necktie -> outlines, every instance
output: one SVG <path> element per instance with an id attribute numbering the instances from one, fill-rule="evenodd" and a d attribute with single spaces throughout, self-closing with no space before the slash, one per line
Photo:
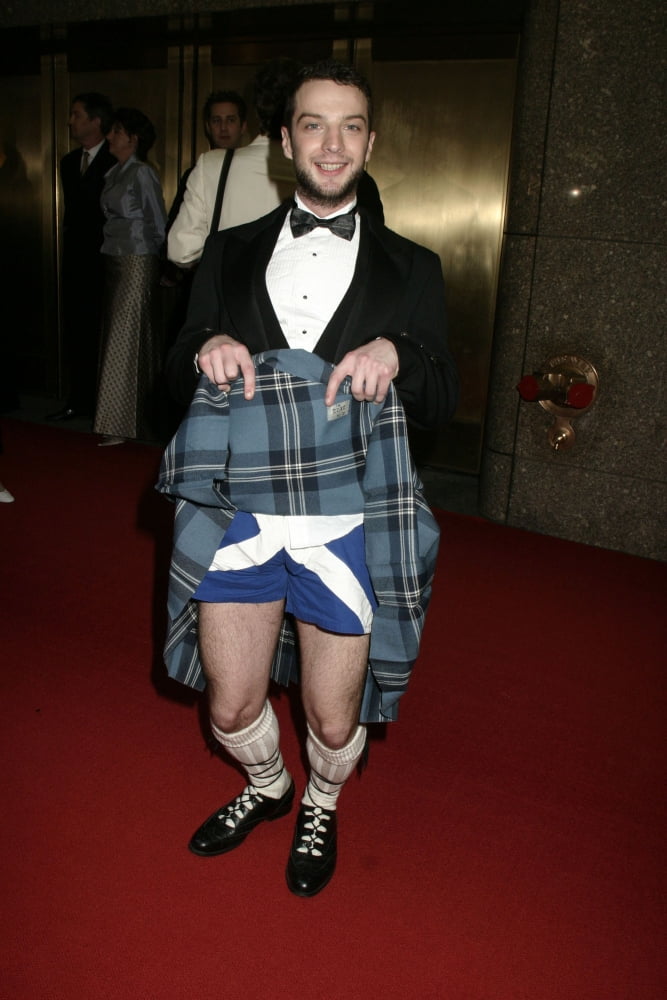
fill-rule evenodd
<path id="1" fill-rule="evenodd" d="M 297 238 L 311 231 L 317 227 L 327 228 L 336 235 L 348 241 L 352 239 L 355 229 L 355 208 L 344 214 L 328 219 L 322 219 L 294 205 L 291 212 L 290 223 L 293 236 Z"/>
<path id="2" fill-rule="evenodd" d="M 80 167 L 81 176 L 83 176 L 88 168 L 89 162 L 89 154 L 87 150 L 84 150 L 82 154 L 81 163 L 81 169 Z"/>

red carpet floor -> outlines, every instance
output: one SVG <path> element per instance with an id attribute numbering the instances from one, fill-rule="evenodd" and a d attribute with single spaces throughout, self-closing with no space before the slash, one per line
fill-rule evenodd
<path id="1" fill-rule="evenodd" d="M 6 419 L 1 474 L 17 501 L 0 509 L 3 784 L 0 991 L 1 1000 L 169 1000 L 289 998 L 293 1000 L 662 1000 L 667 994 L 665 950 L 665 565 L 500 527 L 474 518 L 441 513 L 443 540 L 439 571 L 420 661 L 397 723 L 375 735 L 368 769 L 349 783 L 340 802 L 341 845 L 338 872 L 327 890 L 310 901 L 290 896 L 283 875 L 292 832 L 291 818 L 261 827 L 234 853 L 214 860 L 197 859 L 184 847 L 194 827 L 240 788 L 242 778 L 205 748 L 199 700 L 165 679 L 159 661 L 171 514 L 168 503 L 152 491 L 159 453 L 140 444 L 98 449 L 94 437 Z M 302 786 L 305 772 L 295 730 L 301 726 L 296 693 L 274 692 L 288 765 Z"/>

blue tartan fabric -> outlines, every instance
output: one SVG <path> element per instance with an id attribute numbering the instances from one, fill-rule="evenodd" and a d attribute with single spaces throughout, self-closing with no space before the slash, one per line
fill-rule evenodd
<path id="1" fill-rule="evenodd" d="M 243 398 L 243 380 L 238 378 L 226 394 L 202 376 L 186 416 L 164 452 L 157 489 L 176 500 L 175 527 L 168 602 L 169 626 L 164 657 L 170 676 L 200 691 L 205 685 L 197 648 L 197 602 L 191 600 L 236 510 L 283 515 L 364 514 L 366 560 L 378 604 L 372 627 L 368 671 L 360 718 L 363 723 L 396 720 L 399 699 L 405 691 L 418 653 L 438 550 L 439 528 L 426 502 L 410 455 L 404 410 L 392 386 L 383 405 L 357 401 L 351 396 L 349 379 L 342 384 L 332 407 L 325 407 L 323 395 L 333 366 L 307 351 L 280 349 L 255 354 L 256 390 L 253 400 Z M 298 654 L 293 624 L 286 615 L 272 667 L 272 678 L 282 685 L 298 681 Z"/>

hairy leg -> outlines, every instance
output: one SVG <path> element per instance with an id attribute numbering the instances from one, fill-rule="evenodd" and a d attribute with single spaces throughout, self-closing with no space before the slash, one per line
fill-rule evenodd
<path id="1" fill-rule="evenodd" d="M 283 616 L 283 600 L 264 604 L 229 604 L 199 603 L 199 644 L 203 667 L 207 682 L 211 720 L 224 733 L 233 733 L 247 727 L 259 717 L 267 698 L 271 665 Z"/>
<path id="2" fill-rule="evenodd" d="M 366 675 L 370 636 L 344 635 L 327 632 L 312 624 L 298 621 L 298 632 L 301 655 L 301 694 L 307 721 L 315 737 L 331 749 L 339 749 L 347 745 L 359 725 L 359 713 Z"/>

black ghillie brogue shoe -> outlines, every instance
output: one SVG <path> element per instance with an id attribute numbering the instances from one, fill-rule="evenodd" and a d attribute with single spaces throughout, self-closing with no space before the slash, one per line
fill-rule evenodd
<path id="1" fill-rule="evenodd" d="M 302 805 L 298 815 L 294 837 L 286 872 L 287 883 L 290 891 L 299 896 L 308 897 L 316 895 L 328 884 L 335 870 L 337 857 L 337 817 L 335 811 L 329 811 L 317 806 Z"/>
<path id="2" fill-rule="evenodd" d="M 251 831 L 261 822 L 275 820 L 287 814 L 292 807 L 295 791 L 293 782 L 280 799 L 273 799 L 263 795 L 252 786 L 247 786 L 240 795 L 208 818 L 193 835 L 188 846 L 193 853 L 205 857 L 213 857 L 227 852 L 239 846 Z"/>

